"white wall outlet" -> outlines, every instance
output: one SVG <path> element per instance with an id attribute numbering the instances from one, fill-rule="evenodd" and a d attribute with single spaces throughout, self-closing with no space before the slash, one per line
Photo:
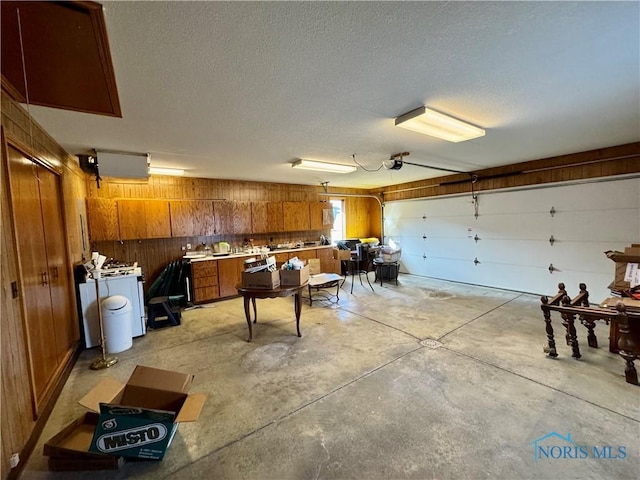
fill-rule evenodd
<path id="1" fill-rule="evenodd" d="M 187 250 L 186 249 L 186 246 L 182 246 L 181 249 L 183 251 Z"/>
<path id="2" fill-rule="evenodd" d="M 190 243 L 187 243 L 186 245 L 186 249 L 189 250 L 191 250 L 192 247 Z"/>
<path id="3" fill-rule="evenodd" d="M 15 454 L 12 454 L 9 460 L 10 468 L 14 468 L 17 467 L 20 462 L 20 458 L 18 453 L 13 453 Z"/>

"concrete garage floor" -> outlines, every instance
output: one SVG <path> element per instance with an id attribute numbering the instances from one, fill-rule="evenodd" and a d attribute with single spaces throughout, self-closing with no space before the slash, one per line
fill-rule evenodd
<path id="1" fill-rule="evenodd" d="M 558 341 L 559 358 L 548 359 L 542 350 L 546 340 L 538 296 L 402 275 L 398 285 L 374 285 L 375 293 L 357 283 L 351 296 L 349 279 L 341 291 L 338 305 L 320 301 L 303 305 L 301 324 L 302 338 L 296 337 L 292 298 L 258 300 L 258 320 L 253 343 L 246 343 L 247 328 L 241 299 L 228 300 L 184 312 L 182 325 L 153 331 L 135 341 L 132 349 L 118 354 L 119 364 L 105 371 L 92 371 L 87 367 L 100 355 L 96 348 L 83 352 L 21 477 L 27 479 L 228 479 L 433 479 L 625 479 L 640 478 L 640 387 L 625 383 L 623 359 L 608 352 L 608 327 L 600 324 L 596 329 L 601 349 L 586 347 L 586 329 L 578 325 L 583 359 L 571 359 L 569 347 Z M 50 473 L 42 453 L 43 442 L 85 412 L 76 402 L 103 376 L 112 376 L 125 382 L 137 363 L 196 374 L 193 391 L 209 395 L 198 423 L 182 423 L 164 461 L 127 462 L 120 471 Z M 540 444 L 557 457 L 534 459 L 536 439 Z M 558 340 L 565 338 L 559 319 L 554 316 Z M 550 279 L 549 294 L 553 293 L 556 280 Z M 570 434 L 574 445 L 560 438 Z M 594 459 L 594 446 L 601 455 Z"/>

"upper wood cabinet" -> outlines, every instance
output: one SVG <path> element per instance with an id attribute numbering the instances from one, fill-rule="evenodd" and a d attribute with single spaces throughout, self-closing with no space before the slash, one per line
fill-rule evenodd
<path id="1" fill-rule="evenodd" d="M 121 240 L 130 240 L 152 238 L 167 238 L 171 237 L 171 226 L 169 208 L 169 202 L 166 200 L 126 200 L 118 200 L 118 215 Z"/>
<path id="2" fill-rule="evenodd" d="M 169 238 L 171 234 L 170 214 L 169 203 L 167 200 L 143 200 L 145 208 L 147 232 L 145 238 Z"/>
<path id="3" fill-rule="evenodd" d="M 213 203 L 210 201 L 186 200 L 169 201 L 171 224 L 171 237 L 177 237 L 200 236 L 214 235 L 214 220 Z"/>
<path id="4" fill-rule="evenodd" d="M 270 228 L 267 209 L 267 202 L 251 202 L 251 213 L 252 229 L 252 233 L 266 233 L 270 231 L 269 228 Z"/>
<path id="5" fill-rule="evenodd" d="M 310 215 L 309 202 L 282 202 L 283 208 L 283 217 L 284 231 L 306 231 L 310 230 Z"/>
<path id="6" fill-rule="evenodd" d="M 324 223 L 324 219 L 323 210 L 328 209 L 332 209 L 332 206 L 330 202 L 319 202 L 310 202 L 309 206 L 310 208 L 310 230 L 321 230 L 333 227 L 331 223 Z"/>
<path id="7" fill-rule="evenodd" d="M 216 235 L 233 233 L 233 202 L 229 201 L 213 201 L 214 219 L 214 232 Z"/>
<path id="8" fill-rule="evenodd" d="M 87 198 L 87 213 L 89 229 L 89 235 L 90 241 L 116 240 L 120 239 L 117 203 L 115 199 L 102 198 Z"/>
<path id="9" fill-rule="evenodd" d="M 233 204 L 233 229 L 232 233 L 239 234 L 247 234 L 252 233 L 252 221 L 251 202 L 245 201 L 234 201 Z"/>
<path id="10" fill-rule="evenodd" d="M 283 213 L 282 202 L 251 202 L 251 211 L 252 233 L 258 233 L 283 232 Z"/>
<path id="11" fill-rule="evenodd" d="M 282 202 L 267 202 L 267 215 L 269 226 L 268 232 L 283 232 L 284 228 L 283 207 Z"/>

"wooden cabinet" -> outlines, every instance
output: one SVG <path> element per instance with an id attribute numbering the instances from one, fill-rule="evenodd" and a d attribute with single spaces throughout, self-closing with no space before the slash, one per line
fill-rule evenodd
<path id="1" fill-rule="evenodd" d="M 210 301 L 216 299 L 220 296 L 218 284 L 218 262 L 215 260 L 203 260 L 205 261 L 192 262 L 191 264 L 193 285 L 194 303 L 200 303 Z"/>
<path id="2" fill-rule="evenodd" d="M 87 198 L 86 202 L 90 241 L 120 240 L 117 203 L 116 200 L 107 198 Z"/>
<path id="3" fill-rule="evenodd" d="M 169 203 L 167 200 L 142 200 L 146 218 L 146 236 L 141 238 L 169 238 L 171 235 L 171 229 Z"/>
<path id="4" fill-rule="evenodd" d="M 215 235 L 226 234 L 250 234 L 252 230 L 251 211 L 251 202 L 244 201 L 240 202 L 228 201 L 214 201 Z"/>
<path id="5" fill-rule="evenodd" d="M 277 233 L 284 231 L 283 202 L 267 202 L 267 215 L 269 227 L 268 232 L 272 232 Z"/>
<path id="6" fill-rule="evenodd" d="M 229 201 L 217 201 L 213 202 L 214 216 L 214 232 L 216 235 L 233 233 L 233 202 Z"/>
<path id="7" fill-rule="evenodd" d="M 79 339 L 79 328 L 72 295 L 74 291 L 66 242 L 66 231 L 62 211 L 62 197 L 58 174 L 26 158 L 20 151 L 9 146 L 7 150 L 9 165 L 13 219 L 15 226 L 21 277 L 20 288 L 25 316 L 27 346 L 36 411 L 51 392 L 51 388 L 60 368 L 69 358 Z"/>
<path id="8" fill-rule="evenodd" d="M 318 248 L 316 251 L 316 257 L 320 259 L 321 269 L 322 273 L 341 273 L 336 271 L 335 263 L 333 256 L 333 250 L 330 246 L 325 248 Z"/>
<path id="9" fill-rule="evenodd" d="M 316 250 L 297 250 L 299 251 L 294 251 L 289 253 L 289 258 L 297 257 L 299 259 L 304 260 L 307 265 L 310 258 L 317 258 L 316 255 Z"/>
<path id="10" fill-rule="evenodd" d="M 171 235 L 171 226 L 169 208 L 169 202 L 166 200 L 146 200 L 124 199 L 117 202 L 118 209 L 118 217 L 121 240 L 131 240 L 153 238 L 169 238 Z"/>
<path id="11" fill-rule="evenodd" d="M 324 223 L 324 219 L 323 210 L 328 209 L 332 209 L 332 206 L 330 202 L 309 202 L 310 216 L 310 230 L 320 230 L 329 229 L 333 227 L 332 223 Z"/>
<path id="12" fill-rule="evenodd" d="M 282 264 L 287 262 L 289 258 L 289 253 L 287 252 L 278 252 L 280 253 L 275 253 L 274 255 L 276 259 L 276 264 L 277 268 L 280 268 Z"/>
<path id="13" fill-rule="evenodd" d="M 251 202 L 251 211 L 252 233 L 265 233 L 270 232 L 270 226 L 268 217 L 267 206 L 268 202 Z"/>
<path id="14" fill-rule="evenodd" d="M 171 225 L 171 237 L 203 236 L 214 235 L 214 220 L 213 203 L 210 201 L 186 200 L 169 201 Z"/>
<path id="15" fill-rule="evenodd" d="M 252 233 L 252 223 L 251 202 L 245 201 L 234 201 L 233 204 L 233 234 L 248 234 Z"/>
<path id="16" fill-rule="evenodd" d="M 224 297 L 237 296 L 238 294 L 236 287 L 241 280 L 244 267 L 244 263 L 245 257 L 238 257 L 232 258 L 218 260 L 218 273 L 219 279 L 220 297 Z"/>
<path id="17" fill-rule="evenodd" d="M 284 231 L 306 231 L 310 230 L 310 219 L 309 202 L 282 202 L 283 208 L 283 219 Z"/>

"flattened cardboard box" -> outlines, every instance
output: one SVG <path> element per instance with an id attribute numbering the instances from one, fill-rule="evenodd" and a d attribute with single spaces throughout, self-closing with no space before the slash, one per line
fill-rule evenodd
<path id="1" fill-rule="evenodd" d="M 138 365 L 125 386 L 111 378 L 105 378 L 78 402 L 89 409 L 100 413 L 89 451 L 126 457 L 160 460 L 164 457 L 180 422 L 196 421 L 202 408 L 205 398 L 204 394 L 188 394 L 193 380 L 193 375 Z"/>
<path id="2" fill-rule="evenodd" d="M 67 426 L 44 444 L 43 455 L 48 456 L 49 469 L 54 471 L 83 470 L 95 470 L 118 469 L 123 465 L 124 461 L 123 457 L 89 452 L 89 450 L 99 415 L 93 412 L 88 412 Z"/>

